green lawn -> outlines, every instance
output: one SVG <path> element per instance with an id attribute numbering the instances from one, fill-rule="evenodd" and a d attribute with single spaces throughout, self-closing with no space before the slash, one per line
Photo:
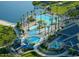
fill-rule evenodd
<path id="1" fill-rule="evenodd" d="M 15 57 L 13 55 L 9 54 L 0 54 L 0 57 Z"/>
<path id="2" fill-rule="evenodd" d="M 10 44 L 11 44 L 16 37 L 16 35 L 12 27 L 11 27 L 0 25 L 0 47 L 3 46 Z"/>
<path id="3" fill-rule="evenodd" d="M 78 5 L 79 5 L 79 2 L 75 1 L 76 2 L 72 2 L 68 4 L 63 5 L 65 4 L 63 2 L 62 5 L 55 4 L 51 4 L 52 13 L 53 12 L 59 14 L 64 14 L 69 10 L 73 8 Z"/>
<path id="4" fill-rule="evenodd" d="M 52 4 L 47 4 L 47 7 L 49 5 L 51 9 L 52 12 L 56 14 L 62 15 L 69 11 L 69 10 L 74 8 L 75 7 L 79 5 L 79 1 L 60 1 L 62 2 L 50 3 Z M 42 3 L 45 4 L 45 3 L 41 2 L 40 4 L 38 1 L 39 5 L 37 6 L 41 6 Z M 48 2 L 49 2 L 49 1 L 48 0 Z M 35 1 L 35 3 L 36 3 L 36 2 Z M 43 6 L 43 5 L 42 4 L 42 6 Z"/>
<path id="5" fill-rule="evenodd" d="M 39 55 L 35 52 L 30 52 L 26 54 L 22 54 L 22 57 L 40 57 L 40 55 Z"/>

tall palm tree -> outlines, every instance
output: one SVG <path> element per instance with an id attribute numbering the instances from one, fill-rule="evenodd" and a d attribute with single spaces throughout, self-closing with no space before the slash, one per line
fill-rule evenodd
<path id="1" fill-rule="evenodd" d="M 33 11 L 29 11 L 31 12 L 31 16 L 33 16 Z"/>
<path id="2" fill-rule="evenodd" d="M 41 10 L 40 12 L 40 21 L 41 19 Z M 41 22 L 39 22 L 39 27 L 41 26 Z M 40 28 L 39 29 L 39 34 L 40 32 Z"/>
<path id="3" fill-rule="evenodd" d="M 22 17 L 20 18 L 21 22 L 20 23 L 22 27 Z"/>
<path id="4" fill-rule="evenodd" d="M 35 19 L 35 25 L 36 23 L 36 13 L 34 13 Z"/>
<path id="5" fill-rule="evenodd" d="M 56 12 L 57 17 L 56 18 L 57 30 L 59 30 L 59 20 L 58 11 L 59 13 L 58 8 L 58 7 L 55 8 L 57 8 L 56 10 L 57 14 Z"/>
<path id="6" fill-rule="evenodd" d="M 41 27 L 40 22 L 38 22 L 39 26 L 39 35 L 40 33 L 40 25 Z"/>
<path id="7" fill-rule="evenodd" d="M 57 29 L 57 18 L 55 16 L 55 32 Z"/>
<path id="8" fill-rule="evenodd" d="M 37 12 L 35 11 L 39 9 L 35 7 L 37 6 L 34 7 L 34 12 L 35 18 L 36 20 L 36 18 Z M 34 21 L 36 22 L 37 20 Z"/>
<path id="9" fill-rule="evenodd" d="M 48 24 L 44 23 L 44 28 L 45 26 L 44 31 L 45 29 L 45 36 L 46 34 L 46 25 Z"/>
<path id="10" fill-rule="evenodd" d="M 50 26 L 47 26 L 48 28 L 48 34 L 49 36 Z"/>
<path id="11" fill-rule="evenodd" d="M 46 34 L 47 24 L 45 24 L 46 28 L 45 26 L 45 36 Z M 46 9 L 45 8 L 45 13 L 46 13 Z M 46 18 L 46 14 L 45 15 L 45 20 Z"/>
<path id="12" fill-rule="evenodd" d="M 25 15 L 23 13 L 22 18 L 22 23 L 24 27 L 24 25 Z"/>
<path id="13" fill-rule="evenodd" d="M 51 31 L 52 33 L 52 29 L 53 21 L 53 17 L 50 18 L 51 24 L 50 23 L 51 27 Z M 51 16 L 52 16 L 52 15 L 51 14 Z"/>
<path id="14" fill-rule="evenodd" d="M 28 32 L 29 30 L 29 21 L 28 16 L 29 12 L 27 10 L 27 18 L 28 28 Z"/>
<path id="15" fill-rule="evenodd" d="M 36 12 L 35 14 L 36 8 L 34 6 L 33 14 L 35 17 L 35 26 L 36 24 Z"/>
<path id="16" fill-rule="evenodd" d="M 60 25 L 59 14 L 58 17 L 58 31 L 60 29 Z"/>

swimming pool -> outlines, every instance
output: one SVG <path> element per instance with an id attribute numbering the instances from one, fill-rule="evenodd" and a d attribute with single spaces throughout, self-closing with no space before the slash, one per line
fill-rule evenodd
<path id="1" fill-rule="evenodd" d="M 29 30 L 33 30 L 38 29 L 36 28 L 40 25 L 33 25 L 35 26 L 31 26 L 29 29 Z"/>
<path id="2" fill-rule="evenodd" d="M 39 33 L 39 30 L 32 30 L 28 32 L 30 36 L 31 35 L 35 35 Z"/>
<path id="3" fill-rule="evenodd" d="M 29 37 L 24 40 L 31 44 L 35 44 L 39 42 L 40 40 L 40 38 L 36 36 L 31 36 L 33 37 Z"/>
<path id="4" fill-rule="evenodd" d="M 53 42 L 49 45 L 49 48 L 56 49 L 61 49 L 63 45 L 62 44 L 61 42 L 55 42 L 57 41 Z"/>
<path id="5" fill-rule="evenodd" d="M 35 35 L 39 34 L 39 30 L 40 29 L 33 29 L 35 30 L 31 30 L 27 33 L 30 35 Z M 41 30 L 45 30 L 47 31 L 49 29 L 47 27 L 44 29 Z M 40 31 L 40 33 L 41 32 L 43 31 Z"/>
<path id="6" fill-rule="evenodd" d="M 41 15 L 36 15 L 37 22 L 39 20 L 43 20 L 47 22 L 47 25 L 50 25 L 51 23 L 51 19 L 53 23 L 57 23 L 56 18 L 60 20 L 62 19 L 56 15 L 52 15 L 54 16 L 48 14 L 45 14 Z"/>
<path id="7" fill-rule="evenodd" d="M 54 18 L 57 18 L 58 20 L 58 16 L 56 15 L 50 16 L 52 15 L 46 14 L 42 14 L 44 15 L 36 15 L 35 19 L 36 17 L 37 21 L 37 23 L 40 19 L 40 17 L 42 21 L 43 19 L 47 24 L 48 27 L 51 23 L 51 17 L 53 20 L 52 21 L 53 23 L 57 23 L 56 19 Z M 27 32 L 31 35 L 34 35 L 39 33 L 39 30 L 36 28 L 40 25 L 39 24 L 32 26 L 29 28 L 31 30 Z M 59 18 L 60 21 L 62 19 L 60 18 Z"/>

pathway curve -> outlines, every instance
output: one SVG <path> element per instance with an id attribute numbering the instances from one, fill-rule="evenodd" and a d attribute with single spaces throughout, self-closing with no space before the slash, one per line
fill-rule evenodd
<path id="1" fill-rule="evenodd" d="M 69 52 L 67 51 L 66 51 L 60 54 L 56 55 L 48 55 L 44 53 L 43 53 L 40 51 L 39 50 L 37 46 L 34 48 L 34 51 L 38 54 L 42 56 L 53 57 L 65 56 L 67 56 L 65 55 Z"/>

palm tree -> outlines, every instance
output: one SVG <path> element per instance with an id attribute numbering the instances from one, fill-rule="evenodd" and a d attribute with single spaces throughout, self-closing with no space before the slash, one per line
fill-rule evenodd
<path id="1" fill-rule="evenodd" d="M 48 28 L 48 34 L 49 36 L 50 26 L 47 26 Z"/>
<path id="2" fill-rule="evenodd" d="M 55 25 L 55 32 L 57 29 L 57 18 L 55 16 L 55 22 L 56 20 Z"/>
<path id="3" fill-rule="evenodd" d="M 60 25 L 59 14 L 58 17 L 58 31 L 60 29 Z"/>
<path id="4" fill-rule="evenodd" d="M 28 27 L 28 32 L 29 30 L 29 22 L 28 15 L 28 11 L 27 13 L 27 17 Z"/>
<path id="5" fill-rule="evenodd" d="M 25 15 L 23 13 L 22 18 L 22 26 L 24 26 Z"/>
<path id="6" fill-rule="evenodd" d="M 35 26 L 36 24 L 36 13 L 34 13 L 35 17 Z"/>
<path id="7" fill-rule="evenodd" d="M 40 22 L 38 22 L 39 26 L 39 35 L 40 33 L 40 25 L 41 27 Z"/>
<path id="8" fill-rule="evenodd" d="M 42 22 L 43 21 L 40 21 L 39 22 L 39 27 L 41 26 Z M 40 20 L 41 20 L 41 10 L 40 12 Z M 40 28 L 39 29 L 39 34 L 40 32 Z"/>
<path id="9" fill-rule="evenodd" d="M 46 25 L 48 24 L 44 23 L 43 22 L 45 29 L 44 27 L 45 31 L 45 36 L 46 34 Z"/>
<path id="10" fill-rule="evenodd" d="M 51 24 L 51 31 L 52 33 L 52 28 L 53 22 L 53 18 L 50 18 Z"/>
<path id="11" fill-rule="evenodd" d="M 57 14 L 56 23 L 57 21 L 57 26 L 58 28 L 57 29 L 59 30 L 59 18 L 58 11 L 59 13 L 58 8 L 58 7 L 56 7 L 57 9 L 56 10 L 57 12 L 56 16 Z"/>
<path id="12" fill-rule="evenodd" d="M 35 18 L 35 26 L 36 24 L 36 18 L 35 7 L 33 11 Z"/>
<path id="13" fill-rule="evenodd" d="M 32 17 L 32 11 L 30 11 L 31 15 Z"/>
<path id="14" fill-rule="evenodd" d="M 21 23 L 20 23 L 22 27 L 22 16 L 21 18 Z"/>

